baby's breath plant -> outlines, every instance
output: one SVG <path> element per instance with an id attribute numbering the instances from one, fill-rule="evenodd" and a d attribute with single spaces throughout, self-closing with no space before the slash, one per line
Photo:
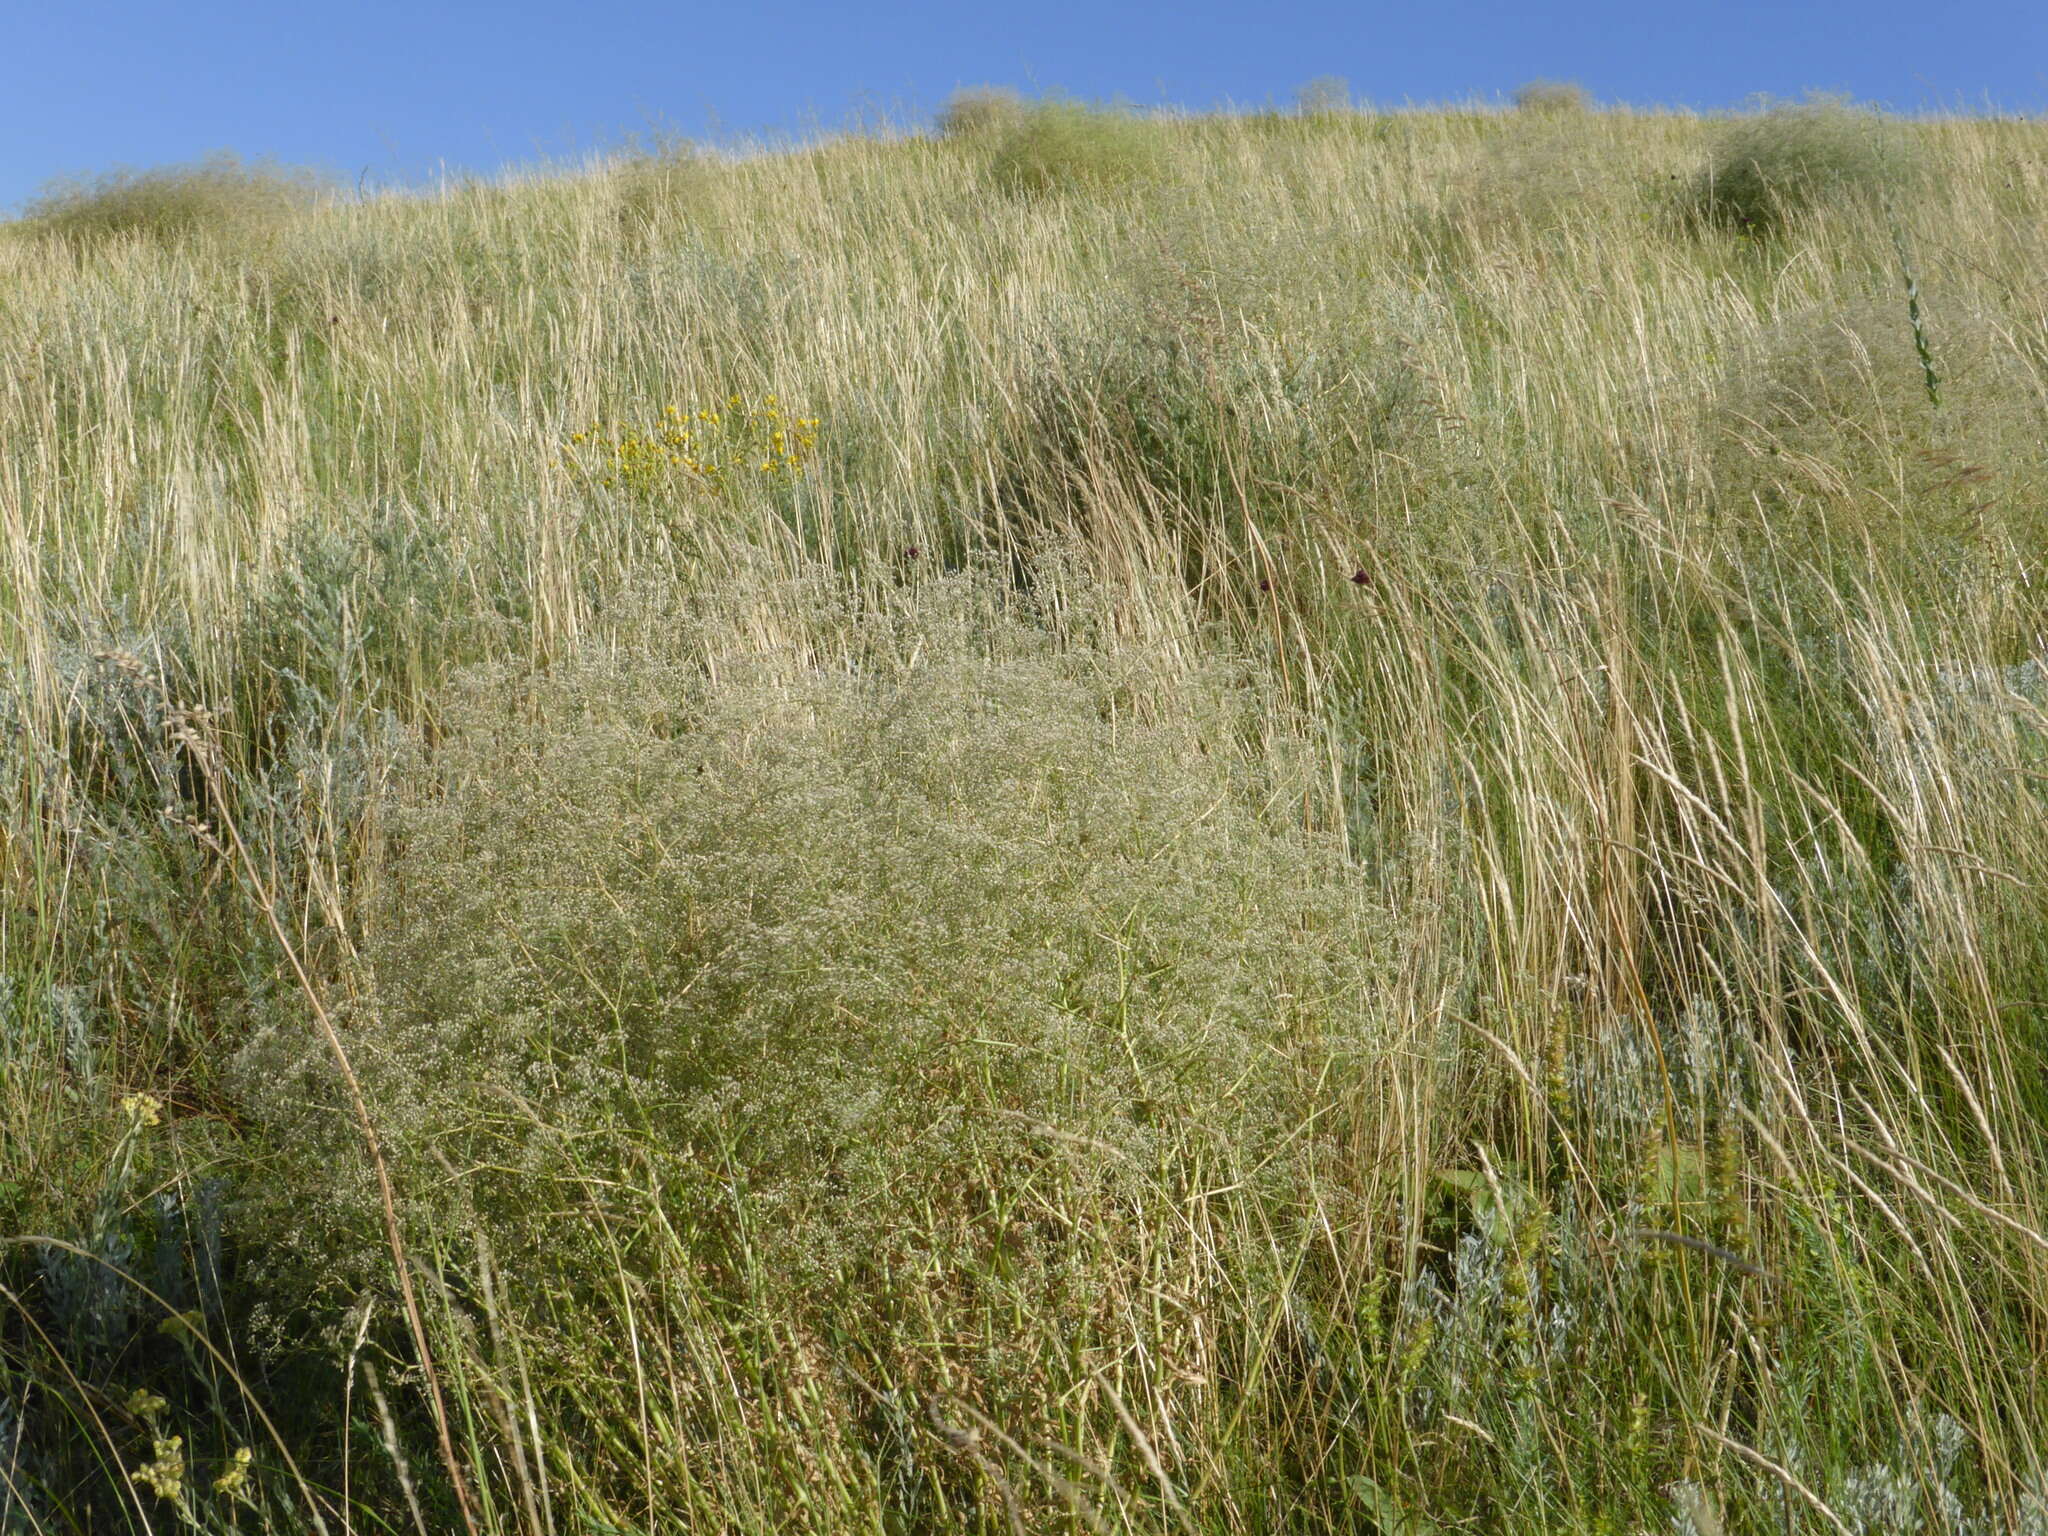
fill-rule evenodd
<path id="1" fill-rule="evenodd" d="M 670 225 L 697 221 L 711 206 L 721 171 L 714 157 L 686 142 L 660 143 L 645 151 L 624 154 L 608 167 L 617 191 L 620 230 L 626 235 L 657 234 Z"/>
<path id="2" fill-rule="evenodd" d="M 282 166 L 268 160 L 246 161 L 225 150 L 196 162 L 139 170 L 124 168 L 50 183 L 23 207 L 26 226 L 78 246 L 92 246 L 128 236 L 174 245 L 199 239 L 238 244 L 263 239 L 315 206 L 326 191 L 325 179 L 309 169 Z"/>
<path id="3" fill-rule="evenodd" d="M 1752 235 L 1772 234 L 1808 211 L 1831 205 L 1876 207 L 1882 199 L 1913 187 L 1922 170 L 1914 139 L 1898 123 L 1842 97 L 1816 94 L 1803 101 L 1771 103 L 1722 124 L 1714 141 L 1710 164 L 1699 172 L 1691 188 L 1692 210 L 1706 221 Z"/>
<path id="4" fill-rule="evenodd" d="M 521 1328 L 541 1327 L 543 1296 L 571 1294 L 608 1313 L 616 1265 L 658 1297 L 681 1259 L 630 1234 L 645 1219 L 692 1234 L 694 1280 L 719 1307 L 747 1302 L 895 1381 L 947 1380 L 1015 1423 L 1043 1418 L 1064 1382 L 1053 1336 L 1140 1337 L 1172 1356 L 1190 1341 L 1120 1316 L 1159 1198 L 1216 1182 L 1284 1210 L 1315 1162 L 1312 1085 L 1373 1041 L 1377 925 L 1333 840 L 1300 824 L 1311 756 L 1243 667 L 1115 643 L 1085 592 L 1067 592 L 1064 618 L 1034 612 L 989 571 L 863 594 L 820 576 L 734 602 L 703 591 L 648 612 L 621 646 L 563 660 L 545 678 L 481 675 L 459 690 L 389 813 L 393 855 L 355 1031 L 385 1129 L 413 1169 L 417 1221 L 479 1231 L 519 1286 Z M 357 1220 L 334 1205 L 336 1147 L 319 1122 L 295 1121 L 305 1159 L 285 1201 L 335 1213 L 304 1236 L 357 1285 Z M 1181 1256 L 1223 1282 L 1256 1252 Z M 598 1163 L 626 1181 L 607 1194 L 579 1182 Z M 281 1040 L 254 1057 L 277 1070 Z M 430 1170 L 462 1169 L 454 1192 Z"/>
<path id="5" fill-rule="evenodd" d="M 970 138 L 997 133 L 1014 128 L 1023 118 L 1027 110 L 1024 100 L 1016 91 L 1005 87 L 981 86 L 954 91 L 937 115 L 937 126 L 942 136 L 949 138 Z"/>
<path id="6" fill-rule="evenodd" d="M 1305 81 L 1294 93 L 1295 111 L 1303 117 L 1324 118 L 1348 113 L 1354 110 L 1353 96 L 1348 81 L 1335 75 L 1321 75 Z"/>
<path id="7" fill-rule="evenodd" d="M 1517 93 L 1517 115 L 1509 129 L 1478 144 L 1470 159 L 1442 178 L 1431 210 L 1421 221 L 1432 248 L 1463 260 L 1486 259 L 1542 241 L 1554 244 L 1595 216 L 1602 221 L 1639 218 L 1640 186 L 1624 156 L 1602 140 L 1610 131 L 1607 119 L 1590 111 L 1583 101 L 1574 106 L 1540 98 L 1524 104 Z"/>
<path id="8" fill-rule="evenodd" d="M 1997 403 L 2032 388 L 2017 360 L 1966 313 L 1949 316 L 1941 334 L 1945 395 L 1961 409 L 1939 410 L 1928 397 L 1916 333 L 1891 300 L 1872 294 L 1836 306 L 1788 314 L 1729 363 L 1706 417 L 1712 451 L 1709 468 L 1733 527 L 1782 549 L 1799 549 L 1826 561 L 1861 562 L 1872 547 L 1894 552 L 1899 582 L 1933 591 L 1952 585 L 1973 565 L 2038 536 L 2039 510 L 2000 491 L 2000 468 L 2030 453 L 2013 434 L 2020 426 Z"/>
<path id="9" fill-rule="evenodd" d="M 1022 193 L 1103 190 L 1139 184 L 1159 176 L 1165 164 L 1165 148 L 1160 129 L 1123 110 L 1063 99 L 1036 101 L 1011 122 L 997 121 L 989 168 L 996 182 L 1005 189 Z"/>
<path id="10" fill-rule="evenodd" d="M 1514 91 L 1512 98 L 1516 111 L 1533 115 L 1574 115 L 1586 113 L 1592 106 L 1591 97 L 1584 87 L 1575 82 L 1546 79 L 1538 79 L 1524 83 Z"/>

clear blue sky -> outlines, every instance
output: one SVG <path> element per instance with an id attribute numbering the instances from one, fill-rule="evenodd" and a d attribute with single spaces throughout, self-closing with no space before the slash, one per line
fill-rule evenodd
<path id="1" fill-rule="evenodd" d="M 804 130 L 882 111 L 903 119 L 930 110 L 958 85 L 989 82 L 1192 107 L 1289 102 L 1304 79 L 1338 74 L 1364 99 L 1391 104 L 1496 96 L 1535 76 L 1576 79 L 1603 100 L 1704 107 L 1736 105 L 1752 93 L 1835 89 L 1900 108 L 2048 110 L 2048 0 L 1234 0 L 1151 6 L 1124 0 L 917 0 L 586 7 L 507 0 L 491 4 L 422 0 L 0 0 L 0 210 L 10 209 L 51 176 L 118 165 L 158 165 L 226 147 L 386 183 L 430 176 L 437 165 L 484 172 L 509 162 L 576 155 L 654 125 L 694 136 Z"/>

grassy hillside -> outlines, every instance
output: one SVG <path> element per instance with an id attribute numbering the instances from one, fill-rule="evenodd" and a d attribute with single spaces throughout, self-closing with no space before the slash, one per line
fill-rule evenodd
<path id="1" fill-rule="evenodd" d="M 0 1233 L 0 1532 L 1691 1532 L 2048 1532 L 2048 303 L 2048 133 L 2032 121 L 1887 122 L 1826 102 L 1725 121 L 1601 111 L 1549 86 L 1514 111 L 1140 120 L 977 95 L 933 138 L 855 138 L 744 160 L 676 151 L 555 177 L 358 200 L 234 159 L 53 189 L 0 236 Z"/>

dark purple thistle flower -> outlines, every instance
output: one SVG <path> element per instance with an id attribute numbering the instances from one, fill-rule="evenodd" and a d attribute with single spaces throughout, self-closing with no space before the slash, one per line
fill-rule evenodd
<path id="1" fill-rule="evenodd" d="M 1272 584 L 1270 579 L 1262 578 L 1258 584 L 1259 591 L 1263 593 L 1270 593 L 1272 590 Z"/>
<path id="2" fill-rule="evenodd" d="M 914 560 L 920 558 L 922 553 L 920 546 L 912 545 L 905 549 L 904 554 L 906 558 Z"/>
<path id="3" fill-rule="evenodd" d="M 1363 587 L 1371 585 L 1373 580 L 1371 574 L 1365 569 L 1361 567 L 1352 574 L 1350 581 L 1355 585 Z"/>

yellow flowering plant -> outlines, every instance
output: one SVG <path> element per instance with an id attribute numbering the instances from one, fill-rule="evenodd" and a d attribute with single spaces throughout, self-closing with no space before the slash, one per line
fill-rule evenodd
<path id="1" fill-rule="evenodd" d="M 128 1393 L 123 1406 L 149 1433 L 151 1459 L 134 1467 L 129 1474 L 131 1482 L 150 1488 L 159 1498 L 176 1505 L 189 1523 L 192 1512 L 188 1504 L 194 1488 L 183 1435 L 167 1433 L 167 1399 L 140 1386 Z M 251 1505 L 254 1451 L 242 1445 L 231 1452 L 210 1484 L 214 1494 L 236 1502 Z"/>
<path id="2" fill-rule="evenodd" d="M 597 421 L 570 435 L 562 450 L 563 464 L 602 487 L 648 497 L 684 495 L 722 497 L 739 483 L 790 480 L 801 473 L 817 448 L 820 418 L 790 414 L 775 393 L 764 394 L 755 401 L 735 392 L 714 405 L 689 408 L 666 406 L 653 426 L 638 427 L 614 421 Z"/>
<path id="3" fill-rule="evenodd" d="M 181 1506 L 185 1501 L 185 1462 L 182 1436 L 156 1436 L 152 1440 L 153 1460 L 134 1469 L 130 1475 L 132 1481 L 149 1486 L 160 1498 Z"/>
<path id="4" fill-rule="evenodd" d="M 212 1482 L 215 1493 L 244 1502 L 250 1502 L 249 1486 L 250 1469 L 253 1458 L 253 1451 L 247 1446 L 235 1449 L 225 1468 Z"/>

